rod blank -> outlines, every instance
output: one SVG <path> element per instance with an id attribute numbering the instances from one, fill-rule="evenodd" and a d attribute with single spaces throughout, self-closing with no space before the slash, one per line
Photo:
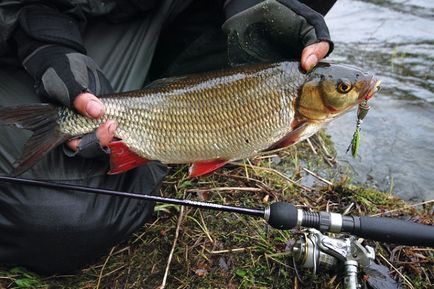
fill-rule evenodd
<path id="1" fill-rule="evenodd" d="M 83 192 L 101 194 L 122 197 L 126 197 L 149 201 L 151 201 L 179 205 L 183 205 L 200 208 L 223 211 L 237 213 L 257 217 L 264 218 L 264 209 L 259 209 L 247 208 L 235 206 L 230 206 L 212 203 L 203 202 L 191 200 L 172 198 L 158 196 L 124 192 L 98 188 L 94 188 L 67 184 L 43 181 L 34 180 L 11 177 L 4 176 L 0 176 L 0 181 L 16 183 L 35 186 L 40 186 L 49 188 L 73 190 Z"/>
<path id="2" fill-rule="evenodd" d="M 273 203 L 268 209 L 260 209 L 223 205 L 212 203 L 181 199 L 142 194 L 79 186 L 67 184 L 33 180 L 12 177 L 0 176 L 0 181 L 24 184 L 28 185 L 71 190 L 122 197 L 126 197 L 149 201 L 188 206 L 199 208 L 230 212 L 263 218 L 273 227 L 278 229 L 285 230 L 300 226 L 319 229 L 324 232 L 345 232 L 357 235 L 357 236 L 379 241 L 416 246 L 425 246 L 434 247 L 434 226 L 424 225 L 411 222 L 394 219 L 393 218 L 344 216 L 327 212 L 309 212 L 298 209 L 290 203 L 282 202 Z"/>

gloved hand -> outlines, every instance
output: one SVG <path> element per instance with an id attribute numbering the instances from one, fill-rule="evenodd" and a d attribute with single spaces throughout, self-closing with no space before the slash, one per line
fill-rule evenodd
<path id="1" fill-rule="evenodd" d="M 233 0 L 227 2 L 225 6 L 226 20 L 222 27 L 228 37 L 228 53 L 229 59 L 233 65 L 244 63 L 279 61 L 285 59 L 301 59 L 302 67 L 306 70 L 310 70 L 319 60 L 332 52 L 333 46 L 328 29 L 321 14 L 316 12 L 307 6 L 296 0 L 268 0 L 264 1 L 254 0 Z M 310 54 L 317 58 L 309 58 Z"/>
<path id="2" fill-rule="evenodd" d="M 36 6 L 31 5 L 22 9 L 19 19 L 19 26 L 14 34 L 17 45 L 18 56 L 27 72 L 34 78 L 36 93 L 44 100 L 75 108 L 80 113 L 91 118 L 100 118 L 104 113 L 104 105 L 95 95 L 107 94 L 112 92 L 112 87 L 98 66 L 90 57 L 86 56 L 78 26 L 74 19 L 46 6 Z M 69 156 L 80 155 L 86 157 L 91 157 L 102 155 L 105 151 L 100 147 L 108 144 L 113 137 L 116 123 L 110 120 L 99 127 L 93 135 L 84 137 L 85 141 L 81 143 L 79 138 L 69 142 L 69 146 L 73 151 L 64 150 Z"/>
<path id="3" fill-rule="evenodd" d="M 87 92 L 97 95 L 107 94 L 112 92 L 111 85 L 97 65 L 91 58 L 70 48 L 57 45 L 42 45 L 37 48 L 29 55 L 23 58 L 22 64 L 28 73 L 34 78 L 36 93 L 42 98 L 48 101 L 71 107 L 73 107 L 76 97 L 82 93 Z M 90 113 L 90 115 L 100 115 L 97 111 L 96 113 Z M 32 39 L 29 39 L 25 42 L 30 43 Z"/>

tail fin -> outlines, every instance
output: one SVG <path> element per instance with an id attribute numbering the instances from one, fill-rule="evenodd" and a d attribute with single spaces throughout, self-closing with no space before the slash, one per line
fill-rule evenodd
<path id="1" fill-rule="evenodd" d="M 25 144 L 21 157 L 16 161 L 13 175 L 19 175 L 26 171 L 51 150 L 68 139 L 69 137 L 58 130 L 58 122 L 57 124 L 58 111 L 56 107 L 48 104 L 34 104 L 30 105 L 9 107 L 0 107 L 0 124 L 11 124 L 17 127 L 33 131 L 33 135 Z"/>

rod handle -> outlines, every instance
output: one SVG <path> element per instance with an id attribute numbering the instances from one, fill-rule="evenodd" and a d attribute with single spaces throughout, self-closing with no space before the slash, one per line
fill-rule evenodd
<path id="1" fill-rule="evenodd" d="M 384 242 L 404 245 L 434 247 L 434 226 L 421 224 L 392 218 L 382 217 L 370 217 L 366 216 L 356 217 L 344 217 L 344 219 L 342 231 L 352 233 L 360 237 L 373 240 Z M 354 226 L 346 226 L 345 224 L 349 225 L 349 223 L 344 221 L 347 218 L 352 218 Z"/>

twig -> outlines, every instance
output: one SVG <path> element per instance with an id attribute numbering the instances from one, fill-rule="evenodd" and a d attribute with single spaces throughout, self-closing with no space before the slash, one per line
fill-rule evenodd
<path id="1" fill-rule="evenodd" d="M 331 166 L 333 167 L 333 163 L 331 161 L 335 162 L 334 159 L 329 152 L 324 141 L 320 135 L 319 134 L 315 134 L 312 138 L 312 139 L 319 147 L 324 160 Z"/>
<path id="2" fill-rule="evenodd" d="M 234 190 L 241 191 L 247 191 L 260 192 L 265 190 L 261 188 L 249 187 L 218 187 L 216 188 L 202 189 L 198 189 L 192 188 L 194 189 L 188 189 L 187 192 L 197 192 L 197 193 L 213 191 L 230 191 Z"/>
<path id="3" fill-rule="evenodd" d="M 131 263 L 132 258 L 130 257 L 131 255 L 131 251 L 129 247 L 128 252 L 128 260 L 127 262 L 128 266 L 126 274 L 125 279 L 123 286 L 123 289 L 126 289 L 128 285 L 131 272 L 131 265 L 132 261 Z"/>
<path id="4" fill-rule="evenodd" d="M 133 244 L 139 241 L 139 240 L 143 241 L 142 237 L 147 233 L 148 233 L 151 228 L 161 220 L 158 217 L 153 223 L 149 225 L 144 225 L 146 226 L 146 230 L 145 230 L 139 235 L 135 234 L 133 235 L 137 238 L 135 238 L 132 243 Z"/>
<path id="5" fill-rule="evenodd" d="M 323 178 L 311 171 L 305 168 L 302 168 L 304 171 L 313 176 L 319 180 L 331 186 L 333 186 L 333 183 Z"/>
<path id="6" fill-rule="evenodd" d="M 262 151 L 264 152 L 259 152 L 257 156 L 254 158 L 258 158 L 258 156 L 265 156 L 273 154 L 276 154 L 288 149 L 288 147 L 284 147 L 282 148 L 278 148 L 270 150 Z"/>
<path id="7" fill-rule="evenodd" d="M 396 264 L 403 265 L 413 264 L 414 265 L 415 263 L 420 264 L 429 263 L 433 262 L 430 260 L 418 260 L 417 262 L 413 261 L 395 261 Z M 426 258 L 425 256 L 422 257 Z"/>
<path id="8" fill-rule="evenodd" d="M 159 287 L 160 289 L 164 289 L 166 285 L 168 275 L 171 262 L 173 255 L 177 242 L 179 234 L 180 226 L 182 222 L 184 209 L 184 206 L 181 206 L 181 207 L 177 223 L 177 225 L 175 233 L 175 237 L 173 243 L 168 259 L 162 283 Z"/>
<path id="9" fill-rule="evenodd" d="M 219 174 L 215 173 L 218 175 L 227 178 L 231 178 L 237 180 L 239 180 L 245 183 L 248 182 L 254 182 L 260 185 L 260 187 L 267 191 L 272 191 L 273 189 L 271 188 L 263 182 L 259 180 L 252 178 L 248 178 L 244 176 L 240 176 L 224 174 Z"/>
<path id="10" fill-rule="evenodd" d="M 112 274 L 126 267 L 126 265 L 120 265 L 122 266 L 118 267 L 111 271 L 107 273 L 102 276 L 104 278 L 111 275 Z"/>
<path id="11" fill-rule="evenodd" d="M 354 205 L 354 202 L 352 202 L 344 211 L 342 214 L 345 215 L 347 215 L 351 210 Z"/>
<path id="12" fill-rule="evenodd" d="M 306 140 L 310 147 L 313 153 L 316 155 L 318 154 L 309 138 L 306 139 Z"/>
<path id="13" fill-rule="evenodd" d="M 15 281 L 14 277 L 18 277 L 18 275 L 14 275 L 16 276 L 9 276 L 3 277 L 5 276 L 0 276 L 0 279 L 8 280 Z"/>
<path id="14" fill-rule="evenodd" d="M 287 181 L 296 186 L 302 189 L 310 192 L 314 190 L 312 189 L 302 185 L 291 179 L 282 173 L 274 169 L 270 168 L 263 167 L 252 165 L 249 166 L 253 169 L 257 169 L 270 172 L 278 175 Z M 239 166 L 244 166 L 244 164 L 236 162 L 231 162 L 231 164 Z"/>
<path id="15" fill-rule="evenodd" d="M 270 254 L 265 254 L 265 257 L 270 259 L 276 263 L 281 265 L 287 268 L 291 268 L 288 264 L 284 263 L 281 261 L 273 257 L 274 254 L 268 255 Z"/>
<path id="16" fill-rule="evenodd" d="M 199 210 L 198 211 L 202 224 L 202 226 L 200 226 L 212 244 L 214 244 L 215 243 L 213 239 L 210 234 L 206 224 L 203 218 L 202 212 L 203 211 Z"/>
<path id="17" fill-rule="evenodd" d="M 114 245 L 111 250 L 104 263 L 100 271 L 99 276 L 96 287 L 96 289 L 99 289 L 101 280 L 103 276 L 103 272 L 106 266 L 106 265 L 111 257 L 114 251 L 115 247 Z"/>
<path id="18" fill-rule="evenodd" d="M 395 209 L 379 213 L 371 215 L 372 216 L 378 216 L 394 212 L 402 210 L 408 208 L 415 207 L 421 205 L 429 204 L 434 202 L 434 198 L 433 200 L 430 200 L 414 204 L 408 205 L 406 207 L 400 208 Z"/>
<path id="19" fill-rule="evenodd" d="M 244 161 L 243 164 L 246 176 L 249 181 L 250 178 L 249 171 L 246 164 L 247 161 L 251 168 L 253 165 L 250 160 L 251 159 L 246 159 L 245 163 Z"/>
<path id="20" fill-rule="evenodd" d="M 322 149 L 326 155 L 330 158 L 332 158 L 332 156 L 329 151 L 323 139 L 320 134 L 316 134 L 316 139 L 319 143 Z"/>
<path id="21" fill-rule="evenodd" d="M 434 249 L 430 248 L 412 248 L 412 251 L 426 251 L 431 252 L 431 250 L 434 254 Z"/>
<path id="22" fill-rule="evenodd" d="M 392 269 L 396 271 L 398 275 L 402 278 L 404 282 L 406 282 L 408 286 L 412 289 L 416 289 L 415 288 L 411 283 L 406 276 L 405 276 L 396 268 L 383 256 L 380 254 L 377 255 L 382 258 Z"/>
<path id="23" fill-rule="evenodd" d="M 279 155 L 277 154 L 265 154 L 267 155 L 262 155 L 254 158 L 257 160 L 265 159 L 269 159 L 275 157 L 279 157 Z"/>
<path id="24" fill-rule="evenodd" d="M 127 246 L 113 253 L 113 255 L 117 255 L 126 251 L 130 250 L 130 246 Z"/>
<path id="25" fill-rule="evenodd" d="M 240 248 L 230 249 L 214 251 L 209 251 L 210 254 L 220 254 L 229 253 L 240 252 L 244 252 L 244 251 L 253 249 L 255 247 L 246 247 L 244 248 Z"/>

